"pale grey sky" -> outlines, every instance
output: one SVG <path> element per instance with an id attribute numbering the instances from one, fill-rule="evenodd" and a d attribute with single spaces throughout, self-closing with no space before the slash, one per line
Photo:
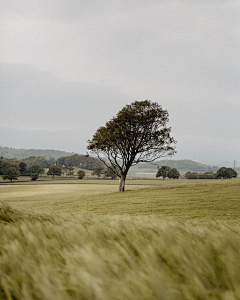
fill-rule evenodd
<path id="1" fill-rule="evenodd" d="M 173 136 L 178 142 L 176 159 L 215 160 L 236 160 L 240 162 L 239 147 L 240 143 L 239 126 L 240 98 L 240 1 L 216 0 L 149 1 L 137 0 L 120 1 L 64 0 L 0 0 L 0 147 L 56 149 L 86 154 L 86 141 L 91 138 L 97 128 L 111 118 L 126 104 L 136 100 L 150 99 L 159 103 L 169 112 Z"/>

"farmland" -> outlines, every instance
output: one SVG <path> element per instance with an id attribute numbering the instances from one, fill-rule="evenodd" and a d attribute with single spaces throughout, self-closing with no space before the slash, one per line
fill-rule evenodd
<path id="1" fill-rule="evenodd" d="M 29 182 L 26 184 L 14 184 L 0 185 L 1 199 L 17 209 L 24 209 L 47 213 L 65 213 L 69 212 L 73 214 L 89 213 L 93 213 L 101 215 L 123 215 L 128 214 L 132 216 L 137 215 L 155 215 L 163 217 L 171 217 L 183 219 L 183 220 L 191 218 L 198 219 L 206 218 L 215 219 L 234 220 L 239 218 L 240 204 L 240 181 L 238 178 L 229 180 L 164 180 L 127 180 L 126 186 L 127 191 L 123 193 L 117 193 L 118 180 L 70 180 L 72 179 L 37 182 L 35 183 Z"/>
<path id="2" fill-rule="evenodd" d="M 0 251 L 0 264 L 1 274 L 0 299 L 140 299 L 240 299 L 239 269 L 240 265 L 240 242 L 239 238 L 240 222 L 240 179 L 227 180 L 128 180 L 126 185 L 127 191 L 123 193 L 116 193 L 118 180 L 82 180 L 68 179 L 6 184 L 0 184 L 0 196 L 2 201 L 0 213 L 1 244 Z"/>

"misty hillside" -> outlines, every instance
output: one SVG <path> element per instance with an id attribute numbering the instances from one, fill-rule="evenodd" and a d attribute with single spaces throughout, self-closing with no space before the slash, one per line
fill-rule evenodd
<path id="1" fill-rule="evenodd" d="M 48 158 L 50 157 L 54 157 L 56 159 L 60 158 L 60 157 L 72 155 L 75 153 L 73 151 L 72 153 L 58 150 L 52 150 L 32 149 L 17 149 L 5 147 L 1 147 L 0 145 L 0 156 L 4 157 L 5 158 L 16 158 L 19 160 L 31 156 L 44 156 Z"/>
<path id="2" fill-rule="evenodd" d="M 153 173 L 157 172 L 157 168 L 163 166 L 168 166 L 172 168 L 177 168 L 180 172 L 182 174 L 186 173 L 188 171 L 202 173 L 209 171 L 213 171 L 215 172 L 220 168 L 217 166 L 212 166 L 204 164 L 190 160 L 184 159 L 186 160 L 164 160 L 156 161 L 152 163 L 142 163 L 132 168 L 131 169 L 131 173 L 145 173 L 150 172 L 148 173 Z"/>

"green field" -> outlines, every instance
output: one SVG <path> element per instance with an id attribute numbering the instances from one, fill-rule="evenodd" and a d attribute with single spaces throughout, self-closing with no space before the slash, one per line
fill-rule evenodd
<path id="1" fill-rule="evenodd" d="M 94 213 L 100 215 L 129 215 L 133 216 L 150 215 L 156 215 L 162 217 L 172 217 L 184 220 L 191 218 L 197 219 L 236 220 L 240 217 L 240 178 L 227 180 L 154 180 L 128 180 L 126 183 L 126 192 L 122 193 L 117 193 L 118 180 L 62 180 L 29 182 L 28 184 L 15 184 L 0 185 L 0 196 L 2 200 L 8 203 L 13 207 L 19 209 L 31 210 L 35 212 L 54 213 L 70 213 L 74 214 L 89 213 Z"/>
<path id="2" fill-rule="evenodd" d="M 5 202 L 0 205 L 0 227 L 1 233 L 0 256 L 0 299 L 12 300 L 49 299 L 110 299 L 164 299 L 168 300 L 191 299 L 220 299 L 225 300 L 240 299 L 240 178 L 228 180 L 128 180 L 126 186 L 127 192 L 117 193 L 118 180 L 83 180 L 67 179 L 7 184 L 0 184 L 0 199 Z"/>

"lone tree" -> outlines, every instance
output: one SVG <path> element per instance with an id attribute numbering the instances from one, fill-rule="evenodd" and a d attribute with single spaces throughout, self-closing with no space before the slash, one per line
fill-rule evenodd
<path id="1" fill-rule="evenodd" d="M 80 169 L 77 173 L 78 177 L 78 179 L 83 179 L 84 178 L 86 174 L 85 171 L 81 170 Z"/>
<path id="2" fill-rule="evenodd" d="M 160 169 L 159 167 L 156 175 L 156 177 L 162 177 L 163 179 L 163 180 L 167 177 L 168 177 L 171 170 L 171 168 L 167 166 L 162 166 Z"/>
<path id="3" fill-rule="evenodd" d="M 2 177 L 5 181 L 5 179 L 9 179 L 12 183 L 12 180 L 17 180 L 20 175 L 20 173 L 19 168 L 15 165 L 11 165 L 11 164 L 9 165 L 4 168 Z"/>
<path id="4" fill-rule="evenodd" d="M 72 177 L 74 176 L 74 167 L 68 167 L 67 170 L 68 173 L 65 175 Z"/>
<path id="5" fill-rule="evenodd" d="M 175 148 L 173 145 L 176 143 L 173 137 L 170 136 L 171 128 L 166 126 L 166 124 L 169 120 L 167 110 L 163 110 L 161 106 L 157 103 L 149 100 L 143 101 L 136 101 L 126 106 L 119 111 L 116 116 L 106 123 L 106 125 L 99 128 L 94 135 L 92 139 L 88 141 L 87 149 L 98 156 L 99 159 L 119 177 L 119 193 L 125 190 L 125 180 L 130 167 L 136 165 L 141 162 L 151 162 L 163 156 L 172 156 L 175 152 Z M 105 158 L 99 156 L 103 154 Z"/>
<path id="6" fill-rule="evenodd" d="M 51 166 L 48 171 L 47 174 L 48 175 L 52 175 L 52 179 L 54 179 L 55 174 L 57 176 L 61 176 L 62 172 L 62 168 L 60 166 L 54 165 L 55 166 Z"/>
<path id="7" fill-rule="evenodd" d="M 234 169 L 230 168 L 221 167 L 217 172 L 216 175 L 217 178 L 221 178 L 225 179 L 230 178 L 236 178 L 238 174 Z"/>

